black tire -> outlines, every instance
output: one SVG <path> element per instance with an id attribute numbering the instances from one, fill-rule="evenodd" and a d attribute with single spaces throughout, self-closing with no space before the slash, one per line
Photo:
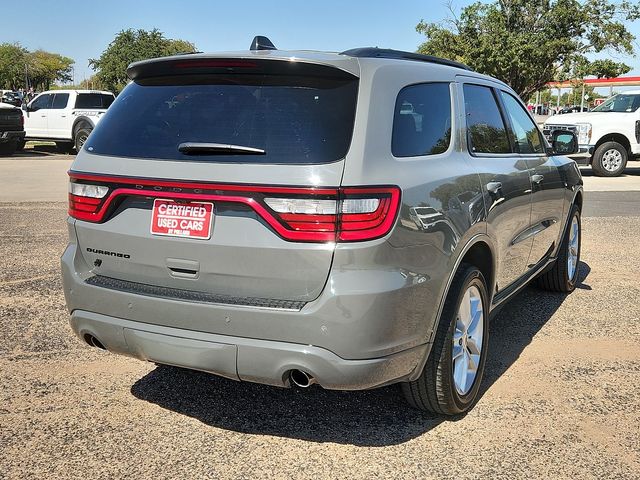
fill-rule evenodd
<path id="1" fill-rule="evenodd" d="M 626 148 L 619 143 L 614 141 L 610 141 L 602 144 L 594 151 L 592 162 L 592 168 L 596 176 L 613 177 L 621 175 L 626 167 L 628 156 Z M 611 157 L 621 159 L 618 165 L 613 168 L 611 164 Z"/>
<path id="2" fill-rule="evenodd" d="M 548 291 L 568 293 L 572 292 L 576 287 L 578 276 L 581 247 L 581 225 L 580 210 L 574 205 L 570 213 L 567 227 L 562 240 L 557 258 L 552 267 L 541 274 L 537 279 L 537 284 L 540 288 Z M 576 220 L 578 232 L 577 247 L 577 257 L 573 274 L 569 274 L 569 266 L 570 242 L 572 226 L 574 219 Z"/>
<path id="3" fill-rule="evenodd" d="M 60 153 L 68 154 L 72 152 L 74 145 L 72 142 L 55 142 L 56 144 L 56 151 Z"/>
<path id="4" fill-rule="evenodd" d="M 80 152 L 81 149 L 93 128 L 88 125 L 84 124 L 78 127 L 75 132 L 74 137 L 74 145 L 76 152 Z"/>
<path id="5" fill-rule="evenodd" d="M 10 156 L 14 154 L 16 152 L 17 148 L 17 143 L 14 141 L 7 141 L 9 142 L 0 143 L 0 156 Z"/>
<path id="6" fill-rule="evenodd" d="M 24 140 L 22 140 L 18 142 L 16 147 L 16 151 L 23 151 L 25 147 L 26 143 L 26 141 Z"/>
<path id="7" fill-rule="evenodd" d="M 455 274 L 446 299 L 430 354 L 418 380 L 402 383 L 402 389 L 407 401 L 412 407 L 442 415 L 456 415 L 468 411 L 474 404 L 477 399 L 486 361 L 489 327 L 489 310 L 488 291 L 484 277 L 477 267 L 463 263 Z M 482 301 L 483 313 L 483 331 L 482 346 L 475 379 L 466 394 L 462 395 L 457 391 L 454 381 L 454 362 L 452 356 L 453 338 L 460 305 L 466 291 L 471 286 L 477 287 Z"/>

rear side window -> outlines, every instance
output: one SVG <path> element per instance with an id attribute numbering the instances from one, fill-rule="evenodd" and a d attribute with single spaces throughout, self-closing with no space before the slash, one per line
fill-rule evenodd
<path id="1" fill-rule="evenodd" d="M 471 152 L 476 153 L 510 153 L 511 149 L 503 119 L 491 88 L 477 85 L 465 84 L 463 88 L 464 94 L 467 129 Z"/>
<path id="2" fill-rule="evenodd" d="M 431 155 L 445 152 L 449 148 L 451 133 L 451 105 L 449 83 L 431 83 L 414 85 L 403 88 L 398 95 L 395 106 L 392 139 L 392 154 L 397 157 Z"/>
<path id="3" fill-rule="evenodd" d="M 114 95 L 95 93 L 82 93 L 77 95 L 75 106 L 76 109 L 106 109 L 113 103 L 114 99 Z"/>
<path id="4" fill-rule="evenodd" d="M 66 108 L 68 101 L 69 97 L 69 93 L 56 93 L 54 96 L 52 106 L 51 104 L 51 109 L 62 109 Z"/>
<path id="5" fill-rule="evenodd" d="M 119 96 L 93 133 L 85 148 L 92 153 L 117 156 L 174 160 L 231 163 L 315 164 L 334 162 L 344 157 L 348 151 L 353 131 L 358 84 L 355 78 L 344 78 L 259 74 L 208 74 L 203 75 L 151 78 L 131 83 Z M 229 145 L 263 150 L 261 154 L 202 151 L 187 153 L 178 149 L 183 144 L 208 144 Z"/>

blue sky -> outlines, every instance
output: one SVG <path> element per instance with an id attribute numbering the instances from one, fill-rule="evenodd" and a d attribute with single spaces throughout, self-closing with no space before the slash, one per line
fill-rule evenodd
<path id="1" fill-rule="evenodd" d="M 0 42 L 19 42 L 30 50 L 41 48 L 73 58 L 76 62 L 74 70 L 77 83 L 91 74 L 87 59 L 99 56 L 119 30 L 130 28 L 159 29 L 169 38 L 180 38 L 193 42 L 200 51 L 246 50 L 255 34 L 268 35 L 279 49 L 309 49 L 339 51 L 360 46 L 376 46 L 414 51 L 423 38 L 415 32 L 415 25 L 423 18 L 427 21 L 441 21 L 449 15 L 445 0 L 388 0 L 350 1 L 324 0 L 313 2 L 284 0 L 260 1 L 249 0 L 223 1 L 185 0 L 181 1 L 155 0 L 112 0 L 99 5 L 75 0 L 58 1 L 53 8 L 50 2 L 42 0 L 30 0 L 27 8 L 17 7 L 15 21 L 4 22 L 0 34 Z M 634 68 L 630 74 L 640 74 L 640 61 L 636 58 L 620 58 Z M 453 6 L 457 9 L 473 2 L 468 0 L 454 0 Z M 637 22 L 631 29 L 640 39 L 640 26 Z M 23 14 L 29 11 L 27 19 Z"/>

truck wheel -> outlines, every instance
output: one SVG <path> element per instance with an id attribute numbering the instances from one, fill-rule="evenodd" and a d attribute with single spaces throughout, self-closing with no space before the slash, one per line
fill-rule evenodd
<path id="1" fill-rule="evenodd" d="M 541 288 L 548 291 L 570 293 L 575 289 L 577 282 L 581 245 L 581 229 L 580 210 L 574 205 L 572 208 L 568 226 L 559 249 L 558 256 L 552 267 L 538 276 L 536 284 Z"/>
<path id="2" fill-rule="evenodd" d="M 412 407 L 444 415 L 454 415 L 462 413 L 470 409 L 476 401 L 483 374 L 488 344 L 488 291 L 485 280 L 479 269 L 471 265 L 462 263 L 453 280 L 444 306 L 430 354 L 419 378 L 414 381 L 403 383 L 402 388 L 406 399 Z"/>
<path id="3" fill-rule="evenodd" d="M 15 141 L 8 141 L 10 142 L 0 143 L 0 156 L 10 156 L 15 153 L 17 149 L 17 145 Z"/>
<path id="4" fill-rule="evenodd" d="M 79 153 L 87 139 L 92 130 L 91 126 L 86 125 L 82 125 L 76 130 L 74 138 L 74 145 L 77 153 Z"/>
<path id="5" fill-rule="evenodd" d="M 57 152 L 67 154 L 71 153 L 75 145 L 71 142 L 55 142 L 56 144 L 56 148 Z"/>
<path id="6" fill-rule="evenodd" d="M 26 141 L 23 140 L 18 142 L 16 147 L 16 151 L 20 151 L 24 150 L 25 144 L 26 146 Z"/>
<path id="7" fill-rule="evenodd" d="M 614 141 L 604 143 L 598 147 L 594 153 L 592 163 L 592 169 L 597 176 L 611 177 L 618 176 L 623 172 L 627 164 L 628 154 L 627 150 L 620 144 Z"/>

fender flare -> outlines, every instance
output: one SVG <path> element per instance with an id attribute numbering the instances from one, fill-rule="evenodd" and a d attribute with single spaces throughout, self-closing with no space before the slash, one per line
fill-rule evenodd
<path id="1" fill-rule="evenodd" d="M 74 139 L 76 129 L 80 123 L 88 123 L 93 130 L 95 127 L 95 123 L 89 117 L 85 116 L 78 116 L 74 122 L 72 127 L 71 134 L 72 139 Z"/>
<path id="2" fill-rule="evenodd" d="M 468 240 L 464 247 L 459 251 L 452 268 L 448 276 L 443 293 L 440 299 L 436 313 L 436 319 L 434 323 L 434 327 L 427 344 L 433 344 L 433 337 L 437 331 L 440 321 L 445 302 L 455 275 L 466 253 L 476 244 L 481 242 L 487 245 L 491 251 L 492 257 L 492 274 L 495 275 L 496 265 L 496 261 L 495 249 L 490 237 L 485 233 L 478 233 Z M 415 381 L 421 374 L 431 350 L 430 347 L 428 352 L 409 375 L 405 381 Z M 490 292 L 489 304 L 492 304 L 494 292 L 493 284 L 493 278 L 486 279 Z"/>

